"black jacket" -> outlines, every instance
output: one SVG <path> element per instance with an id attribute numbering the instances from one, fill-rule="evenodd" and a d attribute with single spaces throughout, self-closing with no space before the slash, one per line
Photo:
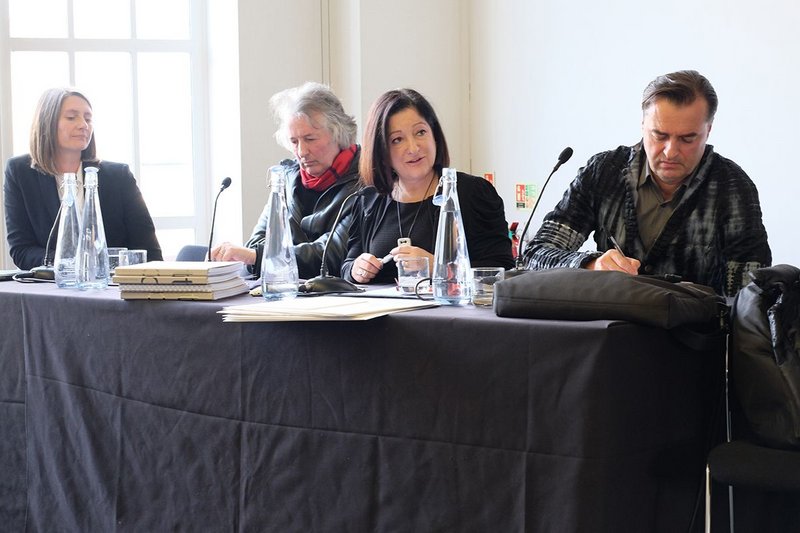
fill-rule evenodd
<path id="1" fill-rule="evenodd" d="M 10 255 L 18 268 L 29 269 L 43 265 L 46 244 L 61 204 L 55 177 L 41 173 L 31 167 L 31 159 L 28 154 L 9 159 L 5 168 L 4 197 L 7 237 Z M 98 166 L 98 192 L 107 244 L 110 247 L 126 247 L 132 249 L 146 249 L 149 261 L 162 260 L 162 252 L 156 236 L 153 221 L 128 165 L 106 161 L 88 163 L 84 161 L 84 166 Z M 46 255 L 51 262 L 55 256 L 57 227 L 50 242 L 50 252 Z"/>
<path id="2" fill-rule="evenodd" d="M 306 279 L 320 275 L 323 250 L 328 240 L 332 225 L 345 198 L 358 188 L 358 167 L 360 155 L 360 147 L 358 147 L 354 159 L 346 172 L 330 187 L 321 193 L 312 210 L 304 211 L 299 196 L 305 192 L 301 180 L 299 163 L 294 160 L 285 160 L 280 163 L 285 168 L 288 187 L 287 198 L 294 249 L 300 277 Z M 345 210 L 333 234 L 326 257 L 329 273 L 337 276 L 347 249 L 348 231 L 352 218 L 352 209 L 345 205 Z M 251 273 L 260 274 L 266 228 L 267 211 L 265 207 L 246 246 L 256 250 L 256 263 L 250 267 Z"/>
<path id="3" fill-rule="evenodd" d="M 508 269 L 514 266 L 508 227 L 505 217 L 503 202 L 493 186 L 487 180 L 459 172 L 457 176 L 457 190 L 471 266 L 501 266 Z M 392 202 L 389 196 L 379 195 L 374 188 L 368 188 L 357 205 L 350 234 L 347 257 L 343 263 L 341 273 L 343 278 L 354 281 L 351 275 L 353 261 L 363 252 L 372 252 L 372 242 L 383 218 Z M 420 246 L 433 254 L 434 250 L 433 244 Z M 434 207 L 435 219 L 434 228 L 438 222 L 439 209 Z"/>

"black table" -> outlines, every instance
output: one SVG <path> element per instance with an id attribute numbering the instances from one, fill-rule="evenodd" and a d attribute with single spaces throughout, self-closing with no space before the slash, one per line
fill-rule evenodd
<path id="1" fill-rule="evenodd" d="M 709 435 L 709 413 L 718 387 L 723 350 L 696 352 L 683 347 L 666 331 L 615 321 L 571 322 L 497 318 L 490 310 L 469 307 L 420 310 L 362 322 L 224 323 L 216 312 L 225 305 L 259 301 L 245 295 L 220 302 L 134 302 L 120 300 L 116 289 L 99 292 L 61 291 L 52 286 L 5 283 L 0 285 L 3 336 L 0 345 L 0 469 L 0 523 L 36 531 L 625 531 L 687 531 L 695 510 Z"/>

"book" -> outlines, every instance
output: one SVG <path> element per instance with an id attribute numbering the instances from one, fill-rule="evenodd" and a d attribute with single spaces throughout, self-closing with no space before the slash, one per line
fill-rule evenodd
<path id="1" fill-rule="evenodd" d="M 112 281 L 120 285 L 153 285 L 165 287 L 172 286 L 181 286 L 202 285 L 227 281 L 227 280 L 239 278 L 238 272 L 215 276 L 170 275 L 156 276 L 126 276 L 114 275 Z"/>
<path id="2" fill-rule="evenodd" d="M 135 265 L 121 266 L 116 268 L 112 281 L 119 284 L 179 285 L 201 285 L 237 278 L 242 268 L 242 263 L 237 261 L 225 262 L 179 261 L 154 261 Z"/>
<path id="3" fill-rule="evenodd" d="M 346 296 L 320 296 L 318 297 L 301 297 L 290 299 L 225 307 L 221 312 L 224 322 L 259 322 L 284 321 L 353 320 L 366 320 L 394 313 L 438 306 L 436 302 L 416 299 L 378 298 L 365 298 Z"/>
<path id="4" fill-rule="evenodd" d="M 128 300 L 138 299 L 157 300 L 216 300 L 248 292 L 249 287 L 239 275 L 242 266 L 241 262 L 165 261 L 155 261 L 141 264 L 117 267 L 112 280 L 119 284 L 121 298 Z"/>
<path id="5" fill-rule="evenodd" d="M 171 284 L 127 283 L 119 283 L 119 290 L 123 292 L 207 292 L 221 291 L 230 289 L 243 288 L 243 292 L 250 289 L 242 278 L 236 276 L 229 279 L 206 284 L 187 284 L 175 283 Z"/>
<path id="6" fill-rule="evenodd" d="M 233 296 L 247 292 L 248 288 L 246 284 L 241 287 L 217 290 L 203 290 L 199 291 L 194 287 L 190 287 L 189 290 L 181 291 L 120 291 L 122 299 L 129 300 L 217 300 Z"/>

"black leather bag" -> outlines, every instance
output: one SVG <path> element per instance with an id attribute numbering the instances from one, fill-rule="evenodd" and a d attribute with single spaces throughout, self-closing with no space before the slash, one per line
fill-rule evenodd
<path id="1" fill-rule="evenodd" d="M 709 287 L 687 282 L 674 282 L 658 276 L 635 276 L 620 272 L 590 270 L 571 268 L 560 268 L 525 273 L 495 284 L 494 309 L 498 316 L 525 318 L 571 320 L 622 320 L 672 330 L 679 330 L 677 337 L 691 347 L 704 350 L 711 343 L 717 343 L 725 336 L 726 302 Z"/>
<path id="2" fill-rule="evenodd" d="M 734 302 L 731 320 L 730 362 L 733 387 L 740 407 L 754 436 L 768 446 L 795 449 L 800 448 L 800 269 L 786 264 L 757 270 L 751 274 L 752 282 L 738 293 Z"/>

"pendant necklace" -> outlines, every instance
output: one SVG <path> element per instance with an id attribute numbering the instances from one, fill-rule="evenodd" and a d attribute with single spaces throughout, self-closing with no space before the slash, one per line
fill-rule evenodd
<path id="1" fill-rule="evenodd" d="M 435 177 L 435 173 L 434 172 L 425 191 L 423 198 L 418 206 L 409 228 L 408 237 L 404 238 L 403 233 L 399 201 L 395 200 L 397 212 L 398 224 L 400 237 L 398 240 L 398 246 L 406 245 L 411 246 L 411 235 L 419 214 L 427 196 L 427 193 Z"/>

